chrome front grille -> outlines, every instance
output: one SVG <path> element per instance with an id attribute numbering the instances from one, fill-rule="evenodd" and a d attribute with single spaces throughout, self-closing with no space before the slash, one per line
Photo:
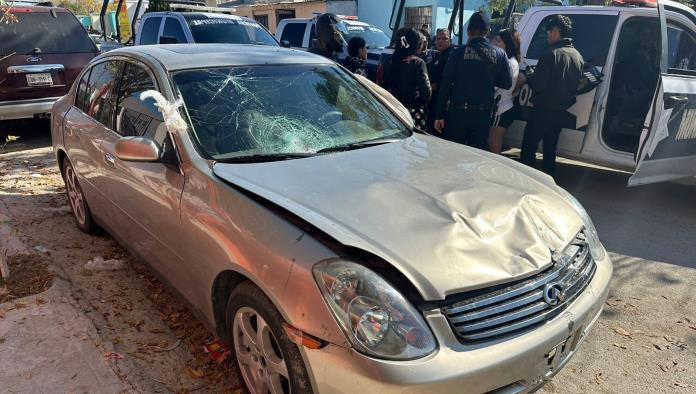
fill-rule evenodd
<path id="1" fill-rule="evenodd" d="M 441 309 L 454 331 L 461 340 L 472 341 L 498 338 L 546 321 L 551 319 L 561 312 L 583 291 L 594 275 L 596 268 L 583 233 L 580 233 L 572 243 L 558 256 L 554 256 L 554 265 L 543 272 L 513 285 L 474 296 Z"/>

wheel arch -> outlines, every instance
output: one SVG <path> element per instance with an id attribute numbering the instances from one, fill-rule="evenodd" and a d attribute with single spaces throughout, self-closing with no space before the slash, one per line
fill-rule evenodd
<path id="1" fill-rule="evenodd" d="M 227 305 L 230 295 L 235 288 L 241 284 L 248 281 L 258 287 L 258 285 L 246 275 L 234 270 L 229 269 L 219 272 L 213 282 L 211 293 L 211 304 L 212 306 L 216 335 L 224 341 L 229 343 L 230 339 L 229 334 L 227 329 L 226 312 Z M 261 289 L 262 292 L 266 293 Z"/>

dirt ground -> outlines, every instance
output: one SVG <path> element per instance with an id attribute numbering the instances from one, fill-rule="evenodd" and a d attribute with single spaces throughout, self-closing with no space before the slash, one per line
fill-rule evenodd
<path id="1" fill-rule="evenodd" d="M 102 340 L 112 342 L 118 355 L 132 359 L 145 376 L 172 392 L 236 392 L 237 380 L 228 360 L 218 364 L 204 351 L 204 345 L 214 337 L 193 316 L 180 299 L 170 292 L 108 235 L 90 236 L 79 231 L 75 225 L 68 206 L 62 181 L 50 149 L 43 149 L 31 155 L 23 154 L 21 160 L 5 154 L 0 161 L 0 204 L 23 242 L 32 249 L 33 255 L 15 257 L 10 262 L 10 268 L 22 283 L 9 282 L 9 294 L 0 297 L 0 303 L 8 299 L 40 291 L 50 286 L 50 275 L 37 275 L 46 265 L 55 266 L 59 275 L 70 283 L 77 302 L 84 313 L 94 321 Z M 102 271 L 86 269 L 85 264 L 96 257 L 121 260 L 124 264 L 123 269 Z M 33 269 L 23 274 L 17 267 L 18 262 Z"/>

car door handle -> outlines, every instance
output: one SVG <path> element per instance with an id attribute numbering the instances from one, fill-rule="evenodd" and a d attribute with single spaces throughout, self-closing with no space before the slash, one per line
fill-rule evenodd
<path id="1" fill-rule="evenodd" d="M 115 159 L 113 155 L 109 153 L 106 153 L 104 159 L 106 163 L 112 167 L 116 166 L 115 165 Z"/>
<path id="2" fill-rule="evenodd" d="M 666 104 L 673 105 L 682 104 L 686 104 L 689 100 L 688 96 L 669 95 L 671 96 L 666 96 L 665 99 Z"/>

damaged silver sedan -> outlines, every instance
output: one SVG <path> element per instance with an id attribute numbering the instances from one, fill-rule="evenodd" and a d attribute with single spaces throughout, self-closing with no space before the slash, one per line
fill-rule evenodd
<path id="1" fill-rule="evenodd" d="M 234 350 L 240 383 L 250 393 L 359 392 L 525 392 L 534 390 L 558 372 L 576 351 L 601 312 L 613 266 L 581 204 L 543 174 L 506 159 L 420 133 L 412 127 L 408 114 L 387 93 L 321 57 L 282 48 L 212 45 L 123 47 L 96 58 L 83 72 L 73 88 L 53 107 L 52 139 L 77 225 L 84 231 L 107 230 L 182 294 L 207 325 Z"/>

